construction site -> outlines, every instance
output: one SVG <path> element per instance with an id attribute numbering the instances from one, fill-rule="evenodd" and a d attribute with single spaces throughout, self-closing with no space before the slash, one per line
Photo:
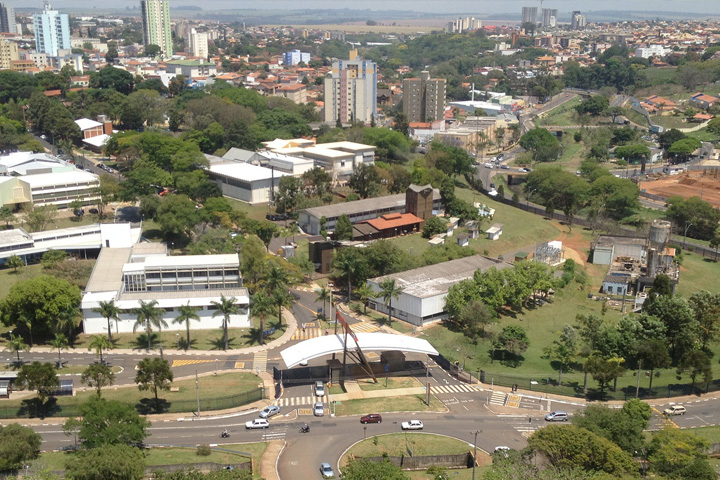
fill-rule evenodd
<path id="1" fill-rule="evenodd" d="M 663 197 L 667 199 L 673 196 L 681 196 L 685 198 L 698 197 L 720 209 L 720 168 L 714 167 L 709 167 L 702 170 L 683 171 L 677 174 L 664 175 L 659 175 L 655 178 L 650 177 L 646 180 L 639 183 L 639 188 L 646 193 Z"/>

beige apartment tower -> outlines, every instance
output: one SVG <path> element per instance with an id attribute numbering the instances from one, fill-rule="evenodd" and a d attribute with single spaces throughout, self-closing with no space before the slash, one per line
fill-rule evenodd
<path id="1" fill-rule="evenodd" d="M 17 43 L 7 40 L 0 40 L 0 69 L 10 69 L 12 66 L 12 61 L 19 60 L 19 56 L 18 47 Z"/>
<path id="2" fill-rule="evenodd" d="M 409 122 L 430 122 L 444 118 L 444 114 L 446 94 L 446 79 L 431 79 L 428 71 L 422 71 L 419 78 L 411 78 L 403 80 L 403 112 L 406 116 Z"/>

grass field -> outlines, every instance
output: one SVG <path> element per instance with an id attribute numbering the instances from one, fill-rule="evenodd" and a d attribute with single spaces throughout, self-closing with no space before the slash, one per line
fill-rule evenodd
<path id="1" fill-rule="evenodd" d="M 256 375 L 244 372 L 228 373 L 199 377 L 198 382 L 201 406 L 208 400 L 240 393 L 250 391 L 258 387 L 263 382 Z M 119 387 L 107 387 L 102 390 L 102 397 L 108 400 L 115 400 L 134 405 L 147 404 L 144 400 L 153 398 L 153 391 L 140 391 L 136 385 Z M 159 397 L 168 403 L 179 402 L 195 403 L 196 397 L 196 389 L 195 378 L 173 382 L 172 387 L 178 391 L 159 391 Z M 77 380 L 75 397 L 57 397 L 57 405 L 62 406 L 79 404 L 96 394 L 95 390 L 79 391 L 83 385 Z M 22 399 L 8 399 L 0 401 L 0 408 L 7 409 L 20 408 Z M 224 361 L 219 366 L 225 368 Z"/>
<path id="2" fill-rule="evenodd" d="M 678 284 L 675 292 L 685 297 L 689 297 L 694 292 L 700 290 L 707 290 L 713 293 L 720 293 L 720 284 L 716 281 L 709 281 L 709 279 L 715 279 L 720 278 L 720 262 L 716 262 L 711 259 L 706 259 L 699 255 L 683 251 L 683 263 Z"/>
<path id="3" fill-rule="evenodd" d="M 382 412 L 391 411 L 395 412 L 446 411 L 444 404 L 431 395 L 430 400 L 430 406 L 425 405 L 425 395 L 412 395 L 393 397 L 391 403 L 388 402 L 388 398 L 378 398 L 360 399 L 337 402 L 335 415 L 351 415 L 366 414 L 369 412 Z"/>
<path id="4" fill-rule="evenodd" d="M 144 451 L 146 466 L 151 467 L 157 465 L 186 465 L 190 466 L 194 463 L 203 463 L 208 462 L 226 465 L 246 463 L 253 460 L 257 463 L 267 447 L 267 442 L 229 445 L 223 445 L 223 450 L 230 450 L 238 453 L 213 449 L 210 456 L 196 456 L 196 448 L 151 448 Z M 45 452 L 31 465 L 35 469 L 64 470 L 66 460 L 72 456 L 74 452 Z M 243 454 L 250 454 L 249 457 Z"/>
<path id="5" fill-rule="evenodd" d="M 570 126 L 578 124 L 575 107 L 580 104 L 582 99 L 578 96 L 550 111 L 545 115 L 542 118 L 536 119 L 535 124 L 538 126 Z"/>
<path id="6" fill-rule="evenodd" d="M 358 380 L 358 384 L 361 389 L 365 391 L 380 390 L 388 389 L 407 388 L 418 387 L 423 386 L 413 377 L 389 377 L 385 378 L 379 378 L 378 383 L 374 383 L 371 379 L 362 379 Z"/>
<path id="7" fill-rule="evenodd" d="M 369 438 L 354 445 L 340 461 L 344 464 L 349 456 L 362 457 L 381 456 L 385 454 L 392 456 L 407 455 L 407 448 L 413 449 L 413 455 L 419 456 L 432 455 L 453 455 L 465 453 L 473 449 L 468 443 L 451 437 L 415 432 L 380 435 Z"/>
<path id="8" fill-rule="evenodd" d="M 653 85 L 658 85 L 666 83 L 673 81 L 676 73 L 676 68 L 646 68 L 641 71 L 649 83 Z"/>

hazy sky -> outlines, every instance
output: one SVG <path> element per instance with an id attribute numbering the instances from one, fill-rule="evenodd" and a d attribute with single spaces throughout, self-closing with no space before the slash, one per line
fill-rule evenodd
<path id="1" fill-rule="evenodd" d="M 355 10 L 405 10 L 429 13 L 475 13 L 482 14 L 515 13 L 519 14 L 522 6 L 540 6 L 540 0 L 356 0 L 265 0 L 261 2 L 230 0 L 206 0 L 202 2 L 195 0 L 170 0 L 170 5 L 200 5 L 204 10 L 236 9 L 289 10 L 311 8 L 326 8 L 330 9 L 347 8 Z M 546 8 L 556 8 L 562 12 L 568 12 L 572 10 L 590 11 L 609 10 L 629 10 L 653 12 L 693 12 L 720 16 L 720 0 L 545 0 L 542 6 Z M 97 0 L 51 0 L 53 7 L 60 9 L 72 7 L 92 10 L 93 6 L 101 5 L 107 7 L 111 4 L 98 4 Z M 16 7 L 42 7 L 42 0 L 9 0 L 6 2 Z M 116 0 L 110 3 L 117 8 L 139 5 L 139 0 Z"/>

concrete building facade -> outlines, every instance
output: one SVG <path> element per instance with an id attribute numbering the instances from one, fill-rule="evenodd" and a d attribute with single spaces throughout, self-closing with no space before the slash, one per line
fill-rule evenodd
<path id="1" fill-rule="evenodd" d="M 422 71 L 419 78 L 411 78 L 403 80 L 403 111 L 409 122 L 430 122 L 444 118 L 446 91 L 446 79 L 431 79 L 428 71 Z"/>
<path id="2" fill-rule="evenodd" d="M 304 62 L 305 64 L 309 64 L 311 58 L 310 53 L 301 52 L 300 50 L 296 49 L 291 51 L 283 53 L 283 65 L 296 65 L 300 62 Z"/>
<path id="3" fill-rule="evenodd" d="M 377 68 L 376 63 L 357 58 L 357 50 L 351 50 L 349 60 L 334 60 L 332 67 L 331 75 L 325 78 L 324 83 L 324 122 L 334 124 L 339 120 L 342 123 L 350 123 L 354 121 L 369 123 L 376 114 L 377 106 Z"/>
<path id="4" fill-rule="evenodd" d="M 169 1 L 165 0 L 141 0 L 141 6 L 143 26 L 143 42 L 146 47 L 153 44 L 160 47 L 162 56 L 166 58 L 171 56 L 173 53 L 170 20 Z"/>
<path id="5" fill-rule="evenodd" d="M 59 56 L 59 50 L 71 50 L 69 19 L 67 14 L 60 14 L 57 10 L 53 10 L 50 4 L 46 3 L 43 12 L 33 15 L 33 22 L 37 53 L 44 53 L 50 56 Z"/>
<path id="6" fill-rule="evenodd" d="M 195 28 L 191 28 L 186 36 L 187 44 L 186 50 L 194 57 L 199 57 L 207 59 L 208 55 L 208 36 L 207 32 L 198 32 Z"/>
<path id="7" fill-rule="evenodd" d="M 13 7 L 6 3 L 0 3 L 0 32 L 17 33 L 17 26 L 14 9 Z"/>
<path id="8" fill-rule="evenodd" d="M 538 10 L 537 7 L 522 7 L 522 23 L 531 23 L 535 24 L 537 21 L 537 14 Z"/>
<path id="9" fill-rule="evenodd" d="M 17 43 L 9 40 L 0 40 L 0 69 L 10 69 L 12 66 L 12 62 L 19 60 L 19 56 L 18 47 Z"/>

